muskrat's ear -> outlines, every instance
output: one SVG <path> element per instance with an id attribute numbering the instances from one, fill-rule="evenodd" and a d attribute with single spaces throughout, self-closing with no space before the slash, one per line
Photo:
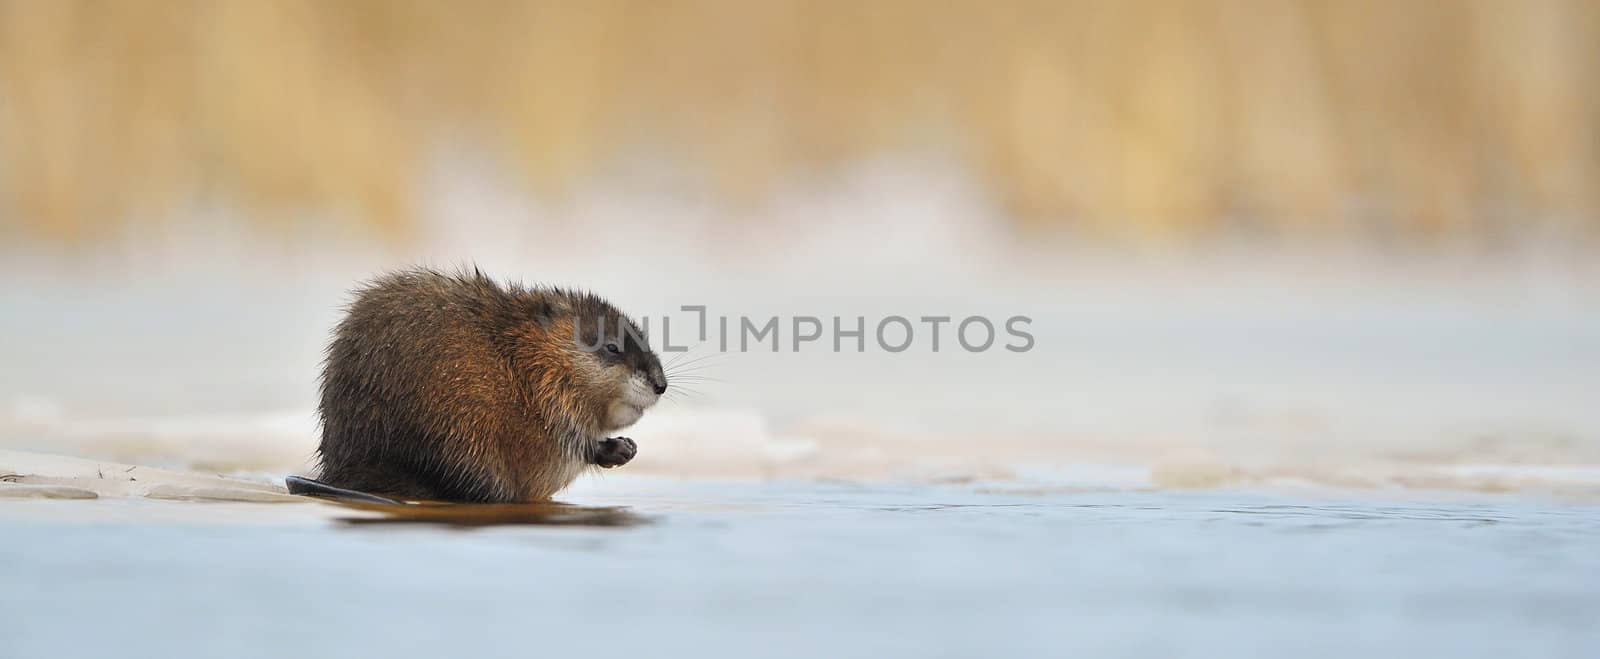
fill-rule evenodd
<path id="1" fill-rule="evenodd" d="M 531 303 L 528 312 L 531 319 L 539 323 L 541 326 L 548 327 L 555 317 L 562 315 L 561 310 L 555 305 L 548 300 L 538 300 Z"/>

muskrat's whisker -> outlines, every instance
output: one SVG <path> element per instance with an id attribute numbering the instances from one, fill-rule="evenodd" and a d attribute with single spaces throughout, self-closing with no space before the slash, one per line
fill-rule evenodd
<path id="1" fill-rule="evenodd" d="M 666 375 L 674 375 L 672 376 L 681 375 L 687 377 L 708 377 L 710 373 L 703 372 L 699 369 L 693 369 L 691 370 L 670 372 Z"/>
<path id="2" fill-rule="evenodd" d="M 709 399 L 705 395 L 697 392 L 680 391 L 676 394 L 663 396 L 663 402 L 672 403 L 703 402 Z"/>
<path id="3" fill-rule="evenodd" d="M 698 383 L 710 382 L 723 383 L 723 379 L 706 376 L 689 375 L 685 376 L 670 376 L 669 381 L 674 384 L 683 382 Z"/>
<path id="4" fill-rule="evenodd" d="M 719 365 L 718 363 L 710 361 L 706 359 L 696 359 L 673 365 L 672 369 L 676 370 L 706 368 Z"/>
<path id="5" fill-rule="evenodd" d="M 696 368 L 677 369 L 664 372 L 669 376 L 686 375 L 706 371 L 707 369 L 703 367 L 694 367 Z"/>
<path id="6" fill-rule="evenodd" d="M 667 390 L 663 397 L 681 396 L 704 396 L 703 392 L 691 386 L 675 385 Z"/>
<path id="7" fill-rule="evenodd" d="M 726 356 L 726 353 L 714 352 L 697 356 L 691 359 L 685 359 L 682 357 L 672 360 L 668 366 L 676 368 L 683 368 L 691 365 Z M 683 355 L 688 356 L 687 352 Z"/>
<path id="8" fill-rule="evenodd" d="M 706 344 L 700 344 L 688 348 L 670 360 L 665 366 L 682 366 L 709 359 L 720 356 L 724 353 L 715 352 L 696 355 L 692 352 L 695 348 Z M 694 355 L 694 359 L 687 359 L 692 355 Z"/>
<path id="9" fill-rule="evenodd" d="M 719 380 L 712 375 L 703 373 L 687 374 L 682 374 L 672 373 L 667 375 L 669 382 L 711 380 Z"/>
<path id="10" fill-rule="evenodd" d="M 687 350 L 673 357 L 663 364 L 663 369 L 670 368 L 692 353 L 688 350 Z"/>
<path id="11" fill-rule="evenodd" d="M 689 382 L 685 383 L 673 383 L 669 390 L 670 392 L 674 389 L 696 390 L 703 386 L 710 386 L 712 387 L 721 386 L 721 383 L 699 382 Z"/>

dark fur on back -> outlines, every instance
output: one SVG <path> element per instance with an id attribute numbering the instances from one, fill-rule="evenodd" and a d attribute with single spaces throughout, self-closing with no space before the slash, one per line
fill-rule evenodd
<path id="1" fill-rule="evenodd" d="M 502 286 L 475 269 L 451 275 L 428 269 L 414 269 L 381 276 L 358 289 L 327 350 L 321 384 L 321 481 L 336 487 L 412 499 L 483 502 L 529 501 L 549 498 L 591 463 L 590 448 L 606 431 L 608 408 L 621 395 L 629 377 L 645 377 L 666 387 L 659 363 L 645 342 L 625 336 L 630 330 L 642 338 L 632 322 L 606 301 L 594 295 L 559 288 Z M 583 349 L 574 335 L 575 324 L 585 345 L 599 345 L 601 324 L 626 348 L 614 356 Z"/>

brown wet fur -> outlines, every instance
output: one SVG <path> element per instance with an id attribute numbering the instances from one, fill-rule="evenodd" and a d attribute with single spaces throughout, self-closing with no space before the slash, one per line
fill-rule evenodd
<path id="1" fill-rule="evenodd" d="M 321 386 L 320 481 L 330 486 L 407 500 L 494 503 L 545 501 L 598 460 L 610 467 L 618 464 L 616 443 L 604 437 L 608 406 L 624 394 L 630 377 L 640 376 L 666 387 L 659 362 L 631 321 L 599 296 L 559 288 L 503 286 L 476 270 L 449 275 L 425 268 L 384 275 L 359 288 L 327 351 Z M 583 331 L 584 346 L 616 341 L 625 347 L 620 355 L 584 349 L 573 335 L 575 325 Z M 607 336 L 598 335 L 603 322 Z"/>

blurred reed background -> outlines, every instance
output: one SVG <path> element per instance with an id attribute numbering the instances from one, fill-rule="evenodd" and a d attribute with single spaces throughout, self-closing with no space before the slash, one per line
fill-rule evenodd
<path id="1" fill-rule="evenodd" d="M 308 208 L 402 239 L 414 221 L 418 181 L 441 143 L 466 142 L 488 148 L 539 195 L 561 195 L 631 152 L 660 154 L 730 202 L 762 198 L 778 182 L 878 152 L 949 153 L 967 168 L 1018 229 L 1161 241 L 1243 233 L 1309 237 L 1352 235 L 1404 240 L 1555 229 L 1562 235 L 1593 235 L 1600 196 L 1599 3 L 1579 0 L 1011 2 L 878 0 L 501 2 L 254 0 L 0 0 L 0 236 L 71 244 L 113 239 L 202 199 L 227 201 L 264 226 Z"/>

